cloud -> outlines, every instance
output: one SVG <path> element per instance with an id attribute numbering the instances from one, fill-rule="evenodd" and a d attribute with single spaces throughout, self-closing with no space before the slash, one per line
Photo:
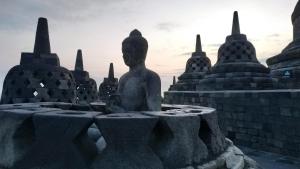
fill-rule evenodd
<path id="1" fill-rule="evenodd" d="M 185 52 L 183 53 L 182 53 L 176 56 L 191 56 L 192 54 L 192 52 Z"/>
<path id="2" fill-rule="evenodd" d="M 169 32 L 175 29 L 176 28 L 180 27 L 180 24 L 173 22 L 160 22 L 162 23 L 158 23 L 156 26 L 157 29 L 161 31 L 164 31 Z"/>
<path id="3" fill-rule="evenodd" d="M 38 17 L 45 17 L 52 20 L 50 22 L 79 22 L 86 21 L 90 19 L 94 19 L 106 14 L 112 14 L 118 15 L 126 13 L 130 13 L 130 1 L 134 0 L 85 0 L 71 0 L 73 1 L 65 0 L 53 0 L 49 1 L 41 0 L 11 0 L 1 2 L 0 13 L 0 30 L 7 30 L 12 29 L 16 30 L 21 29 L 31 29 L 32 25 L 27 23 L 31 23 L 36 22 Z"/>

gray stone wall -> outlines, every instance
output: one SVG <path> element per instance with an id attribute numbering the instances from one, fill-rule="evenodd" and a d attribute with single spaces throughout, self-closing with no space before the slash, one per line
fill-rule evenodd
<path id="1" fill-rule="evenodd" d="M 300 90 L 264 90 L 260 91 L 225 91 L 197 92 L 165 92 L 164 102 L 170 104 L 188 104 L 206 106 L 212 107 L 217 109 L 221 129 L 228 138 L 233 140 L 234 144 L 251 147 L 257 149 L 293 156 L 300 157 Z"/>

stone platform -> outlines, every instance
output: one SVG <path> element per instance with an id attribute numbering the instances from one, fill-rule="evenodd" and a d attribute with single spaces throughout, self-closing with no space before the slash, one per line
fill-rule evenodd
<path id="1" fill-rule="evenodd" d="M 225 139 L 218 126 L 216 109 L 196 106 L 168 105 L 162 105 L 162 111 L 154 112 L 131 112 L 119 114 L 105 114 L 105 103 L 93 103 L 89 105 L 76 105 L 68 103 L 29 103 L 27 104 L 0 105 L 0 141 L 0 169 L 101 169 L 177 169 L 213 169 L 234 168 L 238 169 L 249 168 L 259 168 L 257 164 L 244 155 L 240 150 L 233 145 L 231 141 Z M 98 144 L 100 140 L 106 144 Z"/>
<path id="2" fill-rule="evenodd" d="M 300 139 L 299 134 L 300 129 L 299 125 L 300 115 L 300 107 L 299 103 L 300 99 L 300 90 L 292 89 L 294 90 L 257 90 L 213 91 L 173 91 L 165 92 L 164 102 L 170 104 L 180 104 L 201 105 L 216 108 L 218 115 L 220 127 L 225 135 L 235 143 L 235 144 L 257 149 L 296 157 L 300 158 Z"/>

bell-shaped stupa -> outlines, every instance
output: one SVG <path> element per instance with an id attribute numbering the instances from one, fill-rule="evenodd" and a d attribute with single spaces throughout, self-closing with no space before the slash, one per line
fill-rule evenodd
<path id="1" fill-rule="evenodd" d="M 196 87 L 201 79 L 203 78 L 205 74 L 209 72 L 211 68 L 211 63 L 210 59 L 206 56 L 206 53 L 202 51 L 202 47 L 201 42 L 200 35 L 197 35 L 196 39 L 196 43 L 195 52 L 193 52 L 191 57 L 188 60 L 186 64 L 186 68 L 184 73 L 180 76 L 178 78 L 178 82 L 172 85 L 170 88 L 171 91 L 192 91 L 196 90 Z"/>
<path id="2" fill-rule="evenodd" d="M 219 49 L 217 62 L 212 68 L 210 74 L 206 75 L 204 79 L 200 81 L 197 90 L 255 90 L 272 89 L 273 85 L 273 79 L 269 77 L 269 69 L 259 63 L 256 57 L 256 51 L 252 43 L 248 41 L 246 35 L 240 33 L 240 27 L 239 23 L 238 12 L 235 11 L 234 13 L 232 29 L 232 34 L 226 37 L 226 41 Z"/>
<path id="3" fill-rule="evenodd" d="M 107 78 L 104 78 L 103 82 L 100 84 L 99 89 L 99 99 L 102 101 L 106 102 L 112 94 L 113 94 L 117 91 L 118 85 L 118 78 L 115 78 L 114 75 L 114 70 L 113 63 L 110 63 L 109 69 L 109 73 Z"/>
<path id="4" fill-rule="evenodd" d="M 74 76 L 76 82 L 76 86 L 77 102 L 82 103 L 89 103 L 97 100 L 98 99 L 97 90 L 97 86 L 96 81 L 89 76 L 89 72 L 85 71 L 84 72 L 83 61 L 82 51 L 79 49 L 77 52 L 76 60 L 75 65 L 75 70 L 71 72 Z"/>
<path id="5" fill-rule="evenodd" d="M 60 62 L 58 57 L 55 53 L 51 53 L 49 36 L 48 29 L 48 23 L 46 18 L 39 18 L 37 28 L 34 49 L 34 53 L 22 53 L 21 58 L 20 65 L 15 66 L 10 69 L 4 81 L 3 90 L 1 99 L 1 103 L 11 103 L 34 102 L 75 102 L 75 82 L 73 77 L 70 71 L 65 68 L 60 66 Z"/>

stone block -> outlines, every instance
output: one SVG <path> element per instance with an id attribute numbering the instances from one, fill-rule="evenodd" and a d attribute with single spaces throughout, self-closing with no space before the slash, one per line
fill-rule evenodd
<path id="1" fill-rule="evenodd" d="M 32 119 L 33 114 L 38 113 L 43 113 L 55 111 L 58 109 L 42 108 L 38 108 L 29 104 L 24 106 L 8 105 L 1 105 L 2 109 L 5 107 L 9 109 L 4 109 L 0 110 L 0 117 L 1 121 L 0 126 L 0 138 L 1 142 L 0 147 L 0 167 L 6 168 L 10 168 L 15 166 L 17 162 L 23 159 L 32 147 L 35 140 L 35 130 Z M 19 109 L 15 109 L 12 107 L 19 107 Z M 23 109 L 20 108 L 23 107 Z"/>
<path id="2" fill-rule="evenodd" d="M 151 149 L 148 144 L 150 135 L 158 120 L 158 117 L 152 117 L 135 113 L 128 113 L 124 114 L 114 114 L 97 116 L 95 119 L 95 123 L 101 132 L 107 144 L 106 148 L 98 155 L 93 163 L 92 168 L 95 169 L 101 168 L 110 169 L 124 168 L 139 169 L 163 169 L 163 166 L 160 160 Z"/>
<path id="3" fill-rule="evenodd" d="M 35 140 L 32 147 L 16 165 L 15 169 L 29 169 L 33 168 L 46 169 L 57 169 L 62 168 L 83 169 L 88 167 L 97 153 L 97 149 L 95 143 L 87 136 L 87 131 L 93 122 L 93 117 L 101 113 L 97 112 L 85 112 L 65 110 L 60 111 L 34 114 L 33 118 L 33 122 L 35 130 Z"/>
<path id="4" fill-rule="evenodd" d="M 165 168 L 180 168 L 194 164 L 199 164 L 202 160 L 207 158 L 208 154 L 207 147 L 201 138 L 200 117 L 194 114 L 186 114 L 181 111 L 171 110 L 166 112 L 151 112 L 146 114 L 148 114 L 159 117 L 160 120 L 154 130 L 151 142 L 151 146 L 158 155 L 163 162 Z"/>

